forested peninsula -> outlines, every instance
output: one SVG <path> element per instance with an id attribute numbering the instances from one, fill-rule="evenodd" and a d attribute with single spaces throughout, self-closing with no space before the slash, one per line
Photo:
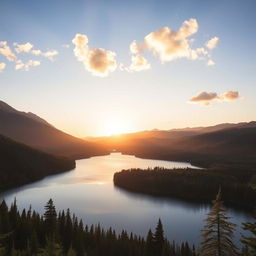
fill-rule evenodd
<path id="1" fill-rule="evenodd" d="M 248 210 L 253 210 L 253 208 L 256 204 L 256 192 L 252 189 L 255 185 L 255 174 L 253 170 L 249 170 L 245 171 L 243 168 L 235 167 L 223 167 L 219 166 L 218 168 L 200 169 L 187 168 L 183 169 L 168 169 L 157 167 L 150 169 L 133 169 L 123 170 L 114 174 L 114 184 L 117 186 L 132 192 L 142 193 L 155 196 L 174 197 L 193 201 L 210 203 L 213 199 L 218 188 L 221 187 L 223 194 L 223 198 L 226 205 L 235 207 L 244 208 Z"/>

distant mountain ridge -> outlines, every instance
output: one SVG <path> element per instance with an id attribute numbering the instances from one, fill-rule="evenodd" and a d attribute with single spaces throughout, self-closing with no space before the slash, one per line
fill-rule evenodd
<path id="1" fill-rule="evenodd" d="M 243 128 L 256 127 L 256 121 L 253 121 L 249 122 L 231 123 L 224 123 L 211 126 L 205 127 L 192 127 L 173 129 L 169 130 L 170 132 L 179 131 L 192 131 L 202 133 L 218 131 L 220 130 L 232 128 Z"/>
<path id="2" fill-rule="evenodd" d="M 207 166 L 218 163 L 237 162 L 239 161 L 244 163 L 254 161 L 256 165 L 256 121 L 234 124 L 222 124 L 214 126 L 167 130 L 156 130 L 125 134 L 118 136 L 114 136 L 98 138 L 93 139 L 110 150 L 114 149 L 123 153 L 135 155 L 139 157 L 170 160 L 185 161 L 191 162 L 198 165 Z"/>
<path id="3" fill-rule="evenodd" d="M 8 137 L 18 142 L 23 143 L 37 149 L 42 150 L 48 153 L 59 155 L 67 156 L 73 158 L 81 158 L 90 157 L 96 155 L 100 155 L 108 153 L 94 143 L 85 141 L 81 139 L 75 137 L 63 132 L 50 125 L 47 121 L 30 112 L 27 113 L 19 111 L 13 108 L 4 102 L 2 100 L 0 103 L 0 134 Z"/>
<path id="4" fill-rule="evenodd" d="M 30 118 L 34 120 L 50 126 L 53 126 L 47 122 L 47 121 L 42 118 L 31 112 L 25 112 L 19 111 L 12 107 L 6 103 L 0 100 L 0 110 L 5 111 L 11 113 L 17 113 L 21 115 L 23 115 Z"/>

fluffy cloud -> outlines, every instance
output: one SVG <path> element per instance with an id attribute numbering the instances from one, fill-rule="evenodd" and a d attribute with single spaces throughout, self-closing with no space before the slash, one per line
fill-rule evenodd
<path id="1" fill-rule="evenodd" d="M 129 68 L 130 71 L 140 71 L 150 69 L 151 65 L 150 64 L 143 56 L 139 55 L 134 55 L 136 56 L 132 56 L 132 62 Z"/>
<path id="2" fill-rule="evenodd" d="M 167 62 L 172 61 L 183 58 L 194 60 L 204 59 L 208 60 L 208 66 L 212 66 L 214 62 L 209 60 L 210 56 L 208 50 L 204 47 L 197 48 L 193 49 L 191 46 L 194 40 L 190 38 L 193 35 L 198 32 L 198 24 L 196 19 L 190 19 L 183 22 L 180 28 L 176 31 L 168 27 L 163 27 L 157 30 L 146 35 L 143 42 L 139 42 L 133 41 L 130 45 L 130 51 L 133 59 L 135 55 L 141 54 L 146 50 L 151 52 L 161 60 L 161 62 Z M 207 47 L 212 49 L 216 46 L 219 39 L 216 36 L 207 42 Z"/>
<path id="3" fill-rule="evenodd" d="M 74 55 L 76 56 L 77 60 L 83 63 L 86 70 L 87 70 L 96 76 L 101 76 L 103 77 L 109 75 L 109 73 L 114 71 L 117 67 L 117 63 L 115 59 L 116 55 L 114 52 L 100 48 L 89 48 L 88 43 L 88 39 L 86 35 L 80 34 L 75 34 L 77 35 L 73 38 L 72 42 L 75 46 L 74 51 Z"/>
<path id="4" fill-rule="evenodd" d="M 15 69 L 18 70 L 23 70 L 27 71 L 31 68 L 29 67 L 35 67 L 40 65 L 41 64 L 40 61 L 30 60 L 26 63 L 24 63 L 20 60 L 17 60 L 16 63 Z"/>
<path id="5" fill-rule="evenodd" d="M 217 37 L 215 37 L 211 39 L 206 43 L 206 47 L 211 50 L 215 48 L 216 48 L 217 44 L 218 44 L 219 38 Z"/>
<path id="6" fill-rule="evenodd" d="M 15 55 L 12 51 L 10 47 L 8 46 L 6 41 L 0 41 L 0 54 L 1 54 L 6 57 L 9 61 L 14 61 L 16 60 L 16 56 Z"/>
<path id="7" fill-rule="evenodd" d="M 15 46 L 15 51 L 18 53 L 24 52 L 26 53 L 30 52 L 33 47 L 33 44 L 32 44 L 28 42 L 25 44 L 19 44 L 15 42 L 13 45 Z"/>
<path id="8" fill-rule="evenodd" d="M 6 65 L 5 63 L 0 62 L 0 72 L 1 72 L 5 69 Z"/>
<path id="9" fill-rule="evenodd" d="M 221 101 L 232 101 L 236 100 L 240 98 L 239 92 L 235 91 L 228 91 L 220 95 L 214 92 L 202 92 L 197 95 L 198 96 L 192 97 L 189 101 L 189 102 L 196 103 L 200 103 L 207 106 L 207 105 L 211 104 L 209 103 L 216 100 Z"/>
<path id="10" fill-rule="evenodd" d="M 196 96 L 191 98 L 189 101 L 192 102 L 198 103 L 198 102 L 203 104 L 205 105 L 209 105 L 209 102 L 215 100 L 219 98 L 217 94 L 218 93 L 210 92 L 202 92 L 200 93 Z"/>
<path id="11" fill-rule="evenodd" d="M 196 49 L 192 49 L 190 45 L 192 41 L 188 38 L 198 31 L 198 24 L 195 18 L 190 20 L 184 21 L 178 31 L 175 31 L 168 27 L 163 27 L 156 31 L 149 33 L 144 39 L 143 43 L 138 43 L 135 41 L 132 42 L 130 46 L 130 50 L 132 54 L 137 54 L 147 50 L 151 51 L 154 55 L 159 57 L 162 62 L 172 61 L 181 58 L 193 59 L 197 59 L 201 56 L 206 56 L 208 53 L 206 49 L 202 47 Z"/>

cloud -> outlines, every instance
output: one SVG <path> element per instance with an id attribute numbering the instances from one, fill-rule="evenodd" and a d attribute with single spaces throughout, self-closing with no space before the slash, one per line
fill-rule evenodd
<path id="1" fill-rule="evenodd" d="M 1 54 L 6 57 L 9 61 L 14 61 L 16 60 L 16 56 L 15 55 L 12 51 L 10 47 L 8 46 L 6 41 L 0 41 L 0 54 Z"/>
<path id="2" fill-rule="evenodd" d="M 35 46 L 34 45 L 28 42 L 24 44 L 19 44 L 15 42 L 13 45 L 16 46 L 15 49 L 16 52 L 18 53 L 22 53 L 22 52 L 26 53 L 30 53 L 37 56 L 42 56 L 52 61 L 55 59 L 53 58 L 59 54 L 58 51 L 54 50 L 49 50 L 45 52 L 43 52 L 39 49 L 31 49 Z"/>
<path id="3" fill-rule="evenodd" d="M 13 45 L 16 46 L 15 49 L 16 52 L 19 53 L 23 52 L 27 53 L 30 52 L 33 47 L 33 44 L 32 44 L 28 42 L 25 44 L 19 44 L 15 42 Z"/>
<path id="4" fill-rule="evenodd" d="M 42 51 L 40 50 L 31 50 L 31 53 L 34 55 L 38 56 L 42 54 Z"/>
<path id="5" fill-rule="evenodd" d="M 202 92 L 197 95 L 198 96 L 192 97 L 189 101 L 189 102 L 196 103 L 200 103 L 207 106 L 211 103 L 210 102 L 217 100 L 220 101 L 232 101 L 236 100 L 240 98 L 239 92 L 237 91 L 228 91 L 220 95 L 214 92 Z"/>
<path id="6" fill-rule="evenodd" d="M 96 76 L 100 76 L 104 77 L 109 75 L 109 73 L 114 71 L 117 67 L 117 63 L 115 59 L 116 55 L 114 52 L 100 48 L 89 48 L 88 43 L 88 38 L 86 35 L 80 34 L 75 34 L 77 35 L 73 38 L 72 42 L 75 46 L 74 50 L 74 55 L 76 56 L 77 60 L 83 63 L 86 70 L 87 70 Z"/>
<path id="7" fill-rule="evenodd" d="M 27 71 L 31 68 L 29 67 L 35 67 L 40 65 L 41 64 L 40 61 L 30 60 L 26 63 L 24 63 L 20 60 L 17 60 L 16 62 L 15 69 L 18 70 L 23 70 Z"/>
<path id="8" fill-rule="evenodd" d="M 159 57 L 162 62 L 172 61 L 176 59 L 183 58 L 189 58 L 196 59 L 199 55 L 195 49 L 193 53 L 190 46 L 189 37 L 194 34 L 198 31 L 198 24 L 195 18 L 190 20 L 184 21 L 180 28 L 177 32 L 168 27 L 163 27 L 156 31 L 152 32 L 145 36 L 143 43 L 138 43 L 135 41 L 131 42 L 130 49 L 131 53 L 136 54 L 141 52 L 147 50 L 151 51 L 154 55 Z"/>
<path id="9" fill-rule="evenodd" d="M 1 72 L 5 69 L 6 65 L 5 63 L 0 62 L 0 72 Z"/>
<path id="10" fill-rule="evenodd" d="M 192 18 L 183 22 L 179 29 L 176 31 L 166 26 L 152 32 L 145 36 L 143 41 L 139 42 L 133 41 L 130 45 L 130 51 L 132 55 L 137 55 L 142 53 L 147 50 L 151 52 L 160 59 L 162 63 L 172 61 L 183 58 L 192 60 L 196 60 L 209 59 L 210 55 L 208 51 L 205 47 L 201 47 L 193 49 L 191 46 L 194 40 L 191 36 L 198 32 L 199 27 L 196 19 Z M 216 47 L 217 43 L 219 39 L 215 37 L 208 42 L 211 47 Z M 210 66 L 214 63 L 213 62 L 209 62 Z"/>
<path id="11" fill-rule="evenodd" d="M 239 92 L 237 91 L 229 91 L 225 92 L 222 96 L 223 99 L 228 101 L 232 101 L 236 100 L 240 98 Z"/>
<path id="12" fill-rule="evenodd" d="M 219 39 L 218 37 L 214 37 L 207 42 L 206 43 L 206 47 L 211 50 L 217 47 L 217 46 Z"/>
<path id="13" fill-rule="evenodd" d="M 214 100 L 218 99 L 218 97 L 217 93 L 213 92 L 202 92 L 200 93 L 196 96 L 191 98 L 189 101 L 192 102 L 199 103 L 197 102 L 202 103 L 205 105 L 209 105 L 209 102 Z"/>
<path id="14" fill-rule="evenodd" d="M 59 54 L 58 51 L 54 50 L 49 50 L 51 51 L 48 51 L 40 54 L 43 56 L 47 58 L 52 61 L 55 59 L 53 58 Z"/>
<path id="15" fill-rule="evenodd" d="M 134 55 L 136 56 L 132 56 L 132 62 L 129 68 L 130 71 L 140 71 L 150 69 L 151 67 L 150 63 L 142 56 L 140 55 Z"/>
<path id="16" fill-rule="evenodd" d="M 215 62 L 213 60 L 209 59 L 207 63 L 207 66 L 214 66 L 215 64 Z"/>
<path id="17" fill-rule="evenodd" d="M 192 19 L 190 21 L 186 21 L 185 26 L 183 22 L 183 24 L 179 31 L 176 32 L 167 27 L 164 27 L 156 31 L 149 34 L 145 37 L 145 43 L 148 49 L 152 51 L 154 55 L 158 56 L 162 62 L 174 60 L 180 58 L 190 58 L 190 47 L 187 38 L 188 37 L 197 31 L 197 24 L 196 20 Z M 191 29 L 189 25 L 191 22 Z"/>

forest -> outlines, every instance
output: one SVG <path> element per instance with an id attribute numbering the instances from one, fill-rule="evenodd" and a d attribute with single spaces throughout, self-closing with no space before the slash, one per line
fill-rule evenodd
<path id="1" fill-rule="evenodd" d="M 191 248 L 186 242 L 179 245 L 174 242 L 170 242 L 165 238 L 162 224 L 160 218 L 157 223 L 155 231 L 149 231 L 146 239 L 132 233 L 128 234 L 124 229 L 119 235 L 113 228 L 103 229 L 99 224 L 88 226 L 86 225 L 68 210 L 57 213 L 51 198 L 45 206 L 45 213 L 41 215 L 34 211 L 25 209 L 20 213 L 17 208 L 16 201 L 9 208 L 4 200 L 0 205 L 0 256 L 29 256 L 38 255 L 42 256 L 46 255 L 53 256 L 61 255 L 74 256 L 144 256 L 158 255 L 193 256 L 197 255 L 193 246 Z"/>
<path id="2" fill-rule="evenodd" d="M 206 169 L 181 168 L 175 169 L 167 169 L 159 167 L 156 167 L 152 169 L 133 169 L 123 170 L 114 174 L 114 184 L 119 187 L 134 192 L 149 194 L 155 196 L 174 197 L 201 202 L 211 202 L 219 186 L 221 186 L 223 193 L 223 198 L 226 205 L 235 207 L 244 208 L 248 210 L 253 210 L 253 206 L 256 205 L 256 193 L 253 188 L 255 181 L 255 175 L 253 170 L 245 170 L 236 166 L 234 168 L 222 166 Z"/>
<path id="3" fill-rule="evenodd" d="M 41 215 L 30 208 L 19 211 L 15 199 L 9 208 L 4 199 L 0 205 L 0 256 L 208 256 L 212 255 L 217 256 L 254 256 L 256 252 L 256 223 L 243 223 L 243 229 L 249 232 L 250 236 L 241 236 L 242 247 L 238 249 L 236 245 L 232 241 L 236 225 L 231 222 L 223 205 L 221 188 L 219 190 L 217 196 L 212 202 L 212 207 L 205 220 L 205 225 L 201 231 L 202 239 L 199 248 L 189 245 L 186 241 L 178 245 L 175 241 L 169 242 L 165 237 L 163 225 L 160 218 L 153 232 L 150 228 L 145 238 L 132 233 L 129 234 L 124 230 L 118 234 L 113 228 L 103 229 L 99 224 L 90 226 L 86 225 L 67 209 L 57 213 L 52 199 L 49 200 L 45 206 L 45 213 Z"/>

